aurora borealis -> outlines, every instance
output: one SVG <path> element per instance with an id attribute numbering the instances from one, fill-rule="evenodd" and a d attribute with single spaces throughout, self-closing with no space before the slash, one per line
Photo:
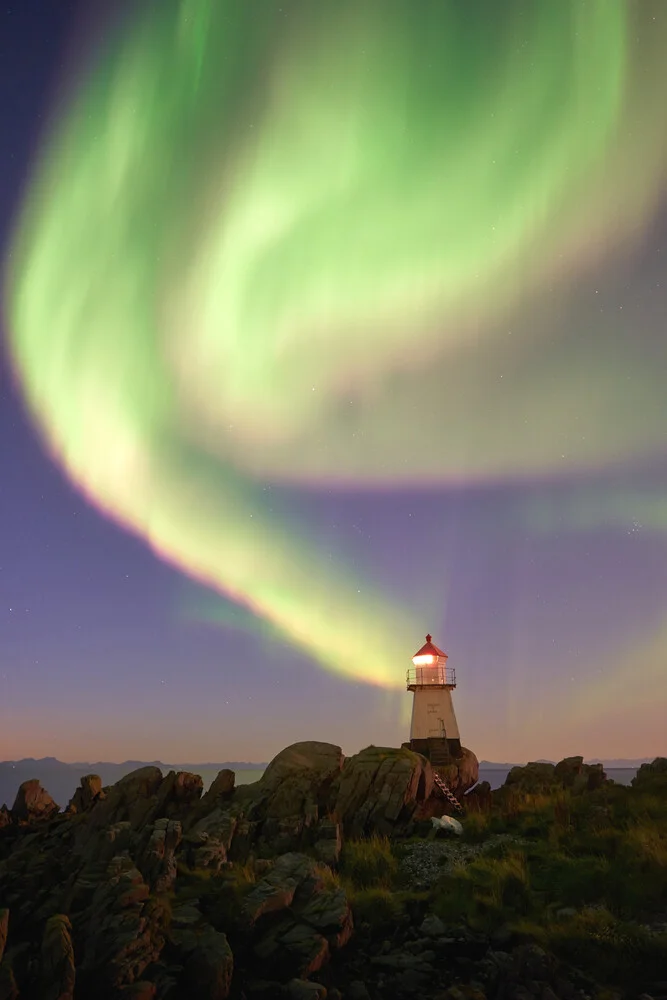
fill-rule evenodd
<path id="1" fill-rule="evenodd" d="M 373 555 L 323 538 L 324 507 L 361 505 L 439 504 L 443 523 L 464 522 L 475 552 L 495 520 L 493 547 L 512 539 L 512 557 L 497 579 L 514 594 L 500 698 L 506 725 L 521 718 L 551 668 L 546 636 L 524 610 L 532 601 L 529 569 L 555 536 L 575 577 L 577 538 L 626 533 L 632 523 L 665 547 L 665 296 L 658 291 L 662 260 L 647 259 L 667 193 L 667 134 L 665 130 L 667 13 L 659 2 L 616 0 L 420 0 L 419 17 L 409 0 L 273 1 L 169 0 L 139 5 L 106 39 L 56 110 L 35 156 L 6 254 L 5 323 L 11 360 L 26 407 L 48 453 L 86 500 L 187 576 L 220 596 L 222 611 L 200 613 L 224 635 L 230 601 L 250 612 L 244 627 L 342 678 L 400 691 L 407 657 L 423 632 L 448 627 L 458 568 L 447 542 L 439 552 L 429 512 L 430 566 L 398 587 L 406 541 L 389 531 Z M 609 657 L 605 625 L 576 648 L 586 667 L 577 684 L 577 709 L 595 704 L 601 727 L 619 711 L 614 680 L 641 641 L 633 687 L 634 719 L 667 693 L 662 657 L 664 623 L 648 601 L 627 632 L 618 667 Z M 485 491 L 498 497 L 496 513 L 474 517 Z M 394 544 L 392 572 L 378 570 L 379 552 Z M 570 691 L 560 692 L 562 719 L 574 716 Z"/>

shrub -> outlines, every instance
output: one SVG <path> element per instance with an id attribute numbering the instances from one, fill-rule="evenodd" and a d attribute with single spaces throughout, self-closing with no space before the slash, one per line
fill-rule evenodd
<path id="1" fill-rule="evenodd" d="M 398 861 L 393 853 L 390 841 L 385 837 L 374 836 L 369 838 L 348 841 L 344 844 L 341 856 L 341 872 L 355 888 L 390 888 L 397 873 Z"/>
<path id="2" fill-rule="evenodd" d="M 641 984 L 647 984 L 662 977 L 667 960 L 667 935 L 653 935 L 638 925 L 621 921 L 606 909 L 593 909 L 589 908 L 564 922 L 553 924 L 546 930 L 546 943 L 558 954 L 568 961 L 584 969 L 595 978 L 605 984 L 616 986 L 632 986 L 636 988 Z"/>
<path id="3" fill-rule="evenodd" d="M 529 916 L 535 909 L 535 899 L 530 887 L 529 875 L 524 855 L 514 851 L 501 858 L 493 858 L 487 855 L 479 857 L 464 868 L 460 868 L 440 880 L 434 903 L 435 913 L 448 923 L 463 919 L 471 926 L 480 930 L 488 930 L 522 916 Z"/>
<path id="4" fill-rule="evenodd" d="M 405 912 L 404 904 L 401 895 L 386 888 L 375 888 L 359 889 L 348 888 L 347 893 L 352 910 L 355 926 L 360 927 L 363 923 L 368 924 L 372 932 L 379 933 L 384 933 L 388 930 L 394 930 L 398 922 Z"/>

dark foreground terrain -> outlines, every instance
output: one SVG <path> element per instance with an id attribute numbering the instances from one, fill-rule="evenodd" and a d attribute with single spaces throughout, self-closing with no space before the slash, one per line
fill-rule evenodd
<path id="1" fill-rule="evenodd" d="M 233 771 L 222 771 L 204 796 L 200 776 L 143 767 L 106 789 L 97 777 L 87 775 L 64 814 L 36 781 L 22 784 L 12 810 L 0 809 L 0 1000 L 19 997 L 49 1000 L 278 998 L 473 1000 L 611 1000 L 647 996 L 667 1000 L 667 759 L 643 765 L 630 788 L 608 782 L 601 767 L 583 765 L 581 758 L 514 769 L 497 792 L 482 784 L 464 796 L 477 777 L 477 762 L 470 752 L 444 776 L 465 805 L 462 837 L 436 833 L 430 820 L 451 808 L 435 787 L 430 763 L 408 750 L 370 747 L 350 759 L 330 744 L 302 743 L 282 751 L 257 783 L 235 788 Z"/>

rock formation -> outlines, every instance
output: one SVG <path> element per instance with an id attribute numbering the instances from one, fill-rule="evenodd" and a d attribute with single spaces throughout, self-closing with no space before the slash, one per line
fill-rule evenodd
<path id="1" fill-rule="evenodd" d="M 352 910 L 344 888 L 333 873 L 346 840 L 373 836 L 406 837 L 418 830 L 424 816 L 444 814 L 446 802 L 437 791 L 430 762 L 408 749 L 369 747 L 347 760 L 338 746 L 314 742 L 296 744 L 279 753 L 256 784 L 235 788 L 233 772 L 222 771 L 204 796 L 200 776 L 143 767 L 106 789 L 95 775 L 85 776 L 63 814 L 37 781 L 23 782 L 0 831 L 0 1000 L 22 996 L 58 1000 L 78 1000 L 132 997 L 136 1000 L 179 1000 L 183 997 L 223 1000 L 250 977 L 254 983 L 252 997 L 325 997 L 323 985 L 307 981 L 333 967 L 353 936 Z M 532 764 L 512 771 L 503 790 L 472 793 L 479 806 L 498 794 L 569 786 L 575 793 L 596 787 L 605 778 L 601 768 L 587 767 L 580 758 L 569 758 L 557 765 Z M 398 983 L 428 981 L 434 917 L 418 933 L 419 950 L 390 944 L 372 960 L 380 977 L 393 969 Z M 476 774 L 476 759 L 466 751 L 451 782 L 464 789 Z M 636 779 L 645 782 L 666 770 L 658 760 Z M 437 947 L 450 948 L 448 935 L 437 928 Z M 267 981 L 266 989 L 256 981 L 258 967 Z M 354 996 L 354 983 L 345 996 Z"/>

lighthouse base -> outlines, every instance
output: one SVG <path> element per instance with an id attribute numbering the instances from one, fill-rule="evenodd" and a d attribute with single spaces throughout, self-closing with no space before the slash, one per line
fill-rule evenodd
<path id="1" fill-rule="evenodd" d="M 427 758 L 434 767 L 445 766 L 460 757 L 462 753 L 460 739 L 451 739 L 440 737 L 431 737 L 422 739 L 413 739 L 401 746 L 418 753 Z"/>

